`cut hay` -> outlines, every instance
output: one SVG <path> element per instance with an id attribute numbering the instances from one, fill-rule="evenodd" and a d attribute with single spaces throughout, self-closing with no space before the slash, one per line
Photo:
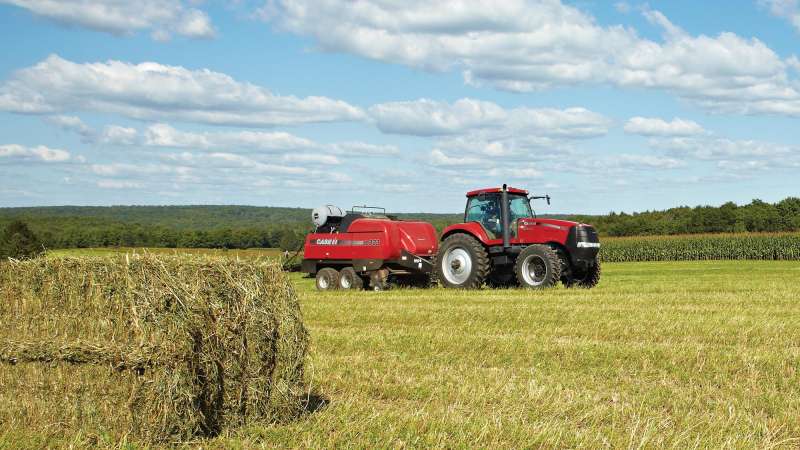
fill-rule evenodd
<path id="1" fill-rule="evenodd" d="M 265 421 L 278 421 L 294 417 L 301 411 L 304 392 L 303 367 L 308 340 L 293 287 L 277 264 L 266 262 L 243 262 L 222 258 L 196 258 L 143 255 L 134 257 L 44 259 L 0 264 L 0 425 L 4 431 L 25 429 L 41 434 L 44 439 L 79 433 L 136 441 L 177 442 L 217 434 L 225 429 Z"/>

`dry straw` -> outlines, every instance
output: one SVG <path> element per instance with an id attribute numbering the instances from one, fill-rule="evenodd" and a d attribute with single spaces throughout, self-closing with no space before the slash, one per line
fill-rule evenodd
<path id="1" fill-rule="evenodd" d="M 95 433 L 115 439 L 172 442 L 217 434 L 225 428 L 293 417 L 301 411 L 303 391 L 303 366 L 308 341 L 294 290 L 279 266 L 268 262 L 244 262 L 221 258 L 196 258 L 143 255 L 129 258 L 86 258 L 40 259 L 0 264 L 0 422 L 3 428 L 35 430 L 45 436 L 73 433 Z"/>

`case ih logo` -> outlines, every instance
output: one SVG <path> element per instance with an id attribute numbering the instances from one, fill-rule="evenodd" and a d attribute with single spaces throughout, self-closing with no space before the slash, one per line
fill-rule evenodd
<path id="1" fill-rule="evenodd" d="M 330 238 L 323 238 L 321 239 L 315 239 L 313 243 L 317 245 L 332 246 L 380 246 L 380 239 L 360 240 L 342 240 Z"/>

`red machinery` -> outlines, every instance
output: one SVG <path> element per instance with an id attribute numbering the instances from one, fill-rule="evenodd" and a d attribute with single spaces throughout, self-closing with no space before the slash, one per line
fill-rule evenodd
<path id="1" fill-rule="evenodd" d="M 589 225 L 560 220 L 537 218 L 530 205 L 532 199 L 546 199 L 549 205 L 550 197 L 528 197 L 528 190 L 501 187 L 468 191 L 464 222 L 449 226 L 443 232 L 439 246 L 433 225 L 425 222 L 399 221 L 382 211 L 377 213 L 366 207 L 346 213 L 332 206 L 314 209 L 312 216 L 317 229 L 306 238 L 302 271 L 316 276 L 318 290 L 364 288 L 368 283 L 375 289 L 385 289 L 391 281 L 427 284 L 432 273 L 445 288 L 479 288 L 485 283 L 495 286 L 521 286 L 540 288 L 553 286 L 560 281 L 566 286 L 594 287 L 600 280 L 600 264 L 597 257 L 600 246 L 596 231 Z"/>
<path id="2" fill-rule="evenodd" d="M 306 237 L 301 271 L 317 275 L 317 289 L 355 289 L 362 288 L 369 283 L 376 289 L 386 289 L 390 276 L 397 281 L 422 282 L 432 270 L 431 259 L 436 254 L 438 246 L 436 231 L 432 225 L 426 222 L 410 221 L 399 221 L 385 214 L 385 210 L 377 213 L 373 210 L 382 208 L 355 207 L 346 214 L 332 205 L 313 210 L 312 218 L 318 229 Z"/>

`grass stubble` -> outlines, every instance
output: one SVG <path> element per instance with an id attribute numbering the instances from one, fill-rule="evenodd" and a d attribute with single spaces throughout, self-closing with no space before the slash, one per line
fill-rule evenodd
<path id="1" fill-rule="evenodd" d="M 462 292 L 440 289 L 378 292 L 314 292 L 312 280 L 296 278 L 304 315 L 312 337 L 309 368 L 311 384 L 331 402 L 325 409 L 288 425 L 250 428 L 228 439 L 213 441 L 216 446 L 316 447 L 603 448 L 800 448 L 800 262 L 717 262 L 605 264 L 602 284 L 592 290 L 558 288 L 552 291 L 496 290 Z"/>

